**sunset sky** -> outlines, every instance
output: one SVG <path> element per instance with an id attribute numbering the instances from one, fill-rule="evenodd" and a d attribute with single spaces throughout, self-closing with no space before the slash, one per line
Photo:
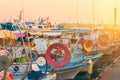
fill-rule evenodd
<path id="1" fill-rule="evenodd" d="M 0 20 L 1 22 L 10 20 L 11 19 L 18 19 L 18 15 L 19 15 L 21 10 L 24 11 L 24 20 L 36 20 L 40 17 L 44 17 L 45 18 L 49 16 L 50 17 L 50 21 L 54 23 L 65 23 L 63 22 L 74 23 L 78 22 L 81 23 L 114 23 L 114 9 L 116 6 L 117 10 L 117 23 L 120 23 L 120 0 L 5 0 L 0 0 Z M 93 1 L 94 1 L 94 17 L 95 19 L 93 21 Z"/>

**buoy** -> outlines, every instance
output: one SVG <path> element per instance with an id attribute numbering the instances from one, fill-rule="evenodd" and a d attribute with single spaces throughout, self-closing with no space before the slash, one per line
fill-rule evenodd
<path id="1" fill-rule="evenodd" d="M 49 64 L 54 67 L 63 67 L 64 66 L 69 62 L 70 58 L 70 52 L 68 48 L 63 44 L 59 43 L 53 43 L 55 44 L 51 44 L 48 48 L 46 52 L 46 59 Z M 55 54 L 54 55 L 58 56 L 62 56 L 63 60 L 59 61 L 57 61 L 53 60 L 52 56 L 50 55 L 52 55 L 52 51 L 53 51 L 57 48 L 58 48 L 62 50 L 63 53 L 64 51 L 64 56 L 60 55 L 61 53 L 58 52 L 58 49 L 57 49 Z M 60 50 L 60 52 L 61 52 L 61 51 Z"/>
<path id="2" fill-rule="evenodd" d="M 82 44 L 83 48 L 85 51 L 89 51 L 93 49 L 94 47 L 94 45 L 92 41 L 90 40 L 84 40 Z"/>
<path id="3" fill-rule="evenodd" d="M 110 47 L 111 47 L 112 42 L 111 37 L 107 34 L 101 34 L 103 35 L 99 35 L 96 41 L 97 46 L 102 49 L 106 49 Z"/>
<path id="4" fill-rule="evenodd" d="M 44 66 L 46 63 L 46 59 L 43 57 L 39 57 L 36 61 L 36 63 L 40 66 Z"/>

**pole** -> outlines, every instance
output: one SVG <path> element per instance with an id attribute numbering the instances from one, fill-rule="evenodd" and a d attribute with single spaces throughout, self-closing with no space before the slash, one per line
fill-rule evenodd
<path id="1" fill-rule="evenodd" d="M 116 19 L 117 10 L 118 9 L 114 8 L 114 25 L 116 28 L 116 23 L 117 17 Z"/>
<path id="2" fill-rule="evenodd" d="M 94 0 L 92 0 L 92 8 L 93 12 L 92 10 L 93 16 L 93 25 L 95 20 L 94 11 Z"/>
<path id="3" fill-rule="evenodd" d="M 77 8 L 75 9 L 77 9 L 76 13 L 77 11 L 77 17 L 76 15 L 77 21 L 77 27 L 79 27 L 79 19 L 78 21 L 79 15 L 79 0 L 77 0 Z"/>

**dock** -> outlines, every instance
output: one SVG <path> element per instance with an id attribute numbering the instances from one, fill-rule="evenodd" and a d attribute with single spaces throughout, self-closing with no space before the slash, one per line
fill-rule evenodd
<path id="1" fill-rule="evenodd" d="M 101 73 L 96 79 L 97 80 L 120 80 L 120 56 L 118 57 L 114 60 L 112 64 L 111 64 L 102 72 Z"/>

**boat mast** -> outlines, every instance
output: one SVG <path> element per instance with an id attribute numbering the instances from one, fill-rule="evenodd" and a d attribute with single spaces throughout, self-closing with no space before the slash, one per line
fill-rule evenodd
<path id="1" fill-rule="evenodd" d="M 22 1 L 22 12 L 23 16 L 22 14 L 23 18 L 23 22 L 25 22 L 24 19 L 24 7 L 23 0 Z"/>
<path id="2" fill-rule="evenodd" d="M 114 8 L 114 25 L 116 28 L 116 24 L 117 16 L 116 18 L 117 10 L 118 9 Z"/>
<path id="3" fill-rule="evenodd" d="M 76 15 L 77 22 L 77 27 L 79 27 L 79 19 L 78 21 L 79 15 L 79 0 L 77 0 L 77 9 L 76 7 L 77 11 L 76 10 L 77 17 Z"/>
<path id="4" fill-rule="evenodd" d="M 92 0 L 92 8 L 93 20 L 93 25 L 95 21 L 94 9 L 94 0 Z"/>

